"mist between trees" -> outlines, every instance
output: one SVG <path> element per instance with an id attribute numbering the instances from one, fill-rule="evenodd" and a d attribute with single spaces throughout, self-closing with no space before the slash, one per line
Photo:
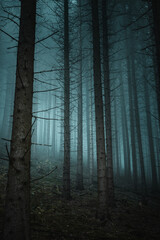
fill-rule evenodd
<path id="1" fill-rule="evenodd" d="M 53 1 L 41 0 L 1 1 L 0 16 L 0 164 L 8 173 L 4 218 L 4 226 L 3 233 L 4 239 L 30 239 L 30 183 L 36 178 L 46 177 L 58 170 L 64 200 L 70 200 L 72 196 L 71 192 L 72 188 L 82 191 L 89 186 L 96 184 L 98 201 L 97 208 L 97 216 L 100 220 L 109 218 L 109 209 L 114 206 L 115 200 L 114 187 L 123 187 L 139 194 L 144 202 L 150 192 L 158 192 L 160 180 L 160 125 L 160 19 L 159 15 L 160 5 L 158 0 L 147 1 L 137 0 L 133 1 L 121 0 L 110 1 L 104 0 L 65 0 Z"/>

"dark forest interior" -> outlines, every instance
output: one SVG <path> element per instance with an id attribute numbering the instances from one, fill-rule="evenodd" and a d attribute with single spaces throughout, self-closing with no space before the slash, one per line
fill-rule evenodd
<path id="1" fill-rule="evenodd" d="M 66 239 L 83 240 L 160 240 L 160 234 L 160 56 L 160 0 L 21 0 L 0 0 L 0 157 L 0 239 L 7 240 L 61 240 Z"/>

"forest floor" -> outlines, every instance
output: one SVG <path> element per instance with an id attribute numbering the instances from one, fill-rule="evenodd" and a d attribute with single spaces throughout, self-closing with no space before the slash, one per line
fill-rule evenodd
<path id="1" fill-rule="evenodd" d="M 102 222 L 96 218 L 97 198 L 96 187 L 92 186 L 86 187 L 82 192 L 76 191 L 73 187 L 72 192 L 72 199 L 66 203 L 62 197 L 62 189 L 60 179 L 61 175 L 52 173 L 51 175 L 36 182 L 32 182 L 31 201 L 31 228 L 32 240 L 82 240 L 100 240 L 104 239 L 109 240 L 160 240 L 160 195 L 157 194 L 147 197 L 147 204 L 144 206 L 140 200 L 140 196 L 136 194 L 120 188 L 115 188 L 115 207 L 110 210 L 110 219 Z M 1 240 L 4 210 L 4 203 L 7 174 L 3 167 L 0 171 L 0 238 Z"/>

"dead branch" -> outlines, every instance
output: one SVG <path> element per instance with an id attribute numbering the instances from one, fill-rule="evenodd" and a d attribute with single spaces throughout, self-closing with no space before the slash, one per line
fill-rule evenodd
<path id="1" fill-rule="evenodd" d="M 56 31 L 51 34 L 41 39 L 34 43 L 36 44 L 41 42 L 44 41 L 52 36 L 58 32 L 59 31 Z"/>
<path id="2" fill-rule="evenodd" d="M 44 144 L 32 143 L 30 144 L 34 145 L 43 146 L 52 147 L 52 145 Z"/>
<path id="3" fill-rule="evenodd" d="M 57 169 L 57 166 L 55 167 L 48 173 L 38 178 L 34 179 L 31 180 L 31 183 L 37 181 L 38 181 L 48 176 L 52 173 Z"/>
<path id="4" fill-rule="evenodd" d="M 6 32 L 4 30 L 0 29 L 0 31 L 4 33 L 4 34 L 8 36 L 13 40 L 17 42 L 19 41 Z"/>
<path id="5" fill-rule="evenodd" d="M 45 90 L 35 91 L 32 93 L 40 93 L 45 92 L 54 91 L 58 89 L 60 89 L 60 87 L 57 88 Z"/>
<path id="6" fill-rule="evenodd" d="M 38 74 L 50 72 L 59 71 L 66 70 L 63 68 L 61 69 L 55 69 L 45 70 L 37 72 L 34 72 L 34 74 Z"/>

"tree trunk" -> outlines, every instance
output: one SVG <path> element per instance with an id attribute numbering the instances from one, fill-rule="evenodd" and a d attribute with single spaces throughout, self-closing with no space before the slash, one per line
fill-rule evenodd
<path id="1" fill-rule="evenodd" d="M 100 40 L 99 27 L 98 6 L 98 0 L 93 0 L 91 1 L 92 11 L 92 20 L 93 42 L 93 58 L 94 80 L 94 86 L 95 106 L 96 128 L 96 134 L 97 156 L 97 165 L 98 187 L 98 214 L 99 218 L 104 218 L 106 215 L 106 208 L 107 198 L 106 191 L 107 187 L 106 174 L 106 168 L 105 147 L 104 126 L 103 106 L 102 95 L 101 73 L 100 49 Z"/>
<path id="2" fill-rule="evenodd" d="M 158 108 L 159 118 L 159 126 L 160 124 L 160 26 L 159 28 L 160 24 L 160 1 L 158 0 L 152 0 L 153 19 L 154 23 L 154 29 L 156 45 L 156 49 L 157 65 L 158 77 L 156 79 L 157 83 L 156 81 L 157 93 Z"/>
<path id="3" fill-rule="evenodd" d="M 68 13 L 69 9 L 68 4 L 68 0 L 64 0 L 64 157 L 63 176 L 63 194 L 64 198 L 69 200 L 70 198 L 70 85 L 69 66 L 69 26 Z"/>
<path id="4" fill-rule="evenodd" d="M 32 109 L 33 82 L 34 62 L 34 54 L 35 32 L 36 1 L 37 0 L 23 0 L 21 3 L 21 11 L 20 26 L 17 59 L 16 82 L 15 96 L 13 122 L 12 137 L 9 167 L 6 198 L 5 215 L 3 236 L 5 240 L 23 240 L 21 239 L 30 240 L 30 228 L 29 224 L 30 220 L 30 159 L 31 137 Z"/>
<path id="5" fill-rule="evenodd" d="M 131 62 L 132 80 L 132 84 L 133 98 L 135 110 L 135 120 L 137 135 L 138 147 L 139 153 L 140 167 L 141 177 L 141 181 L 142 197 L 144 197 L 145 198 L 147 193 L 146 178 L 145 173 L 144 158 L 143 154 L 142 139 L 140 126 L 140 122 L 139 109 L 138 102 L 137 87 L 135 73 L 135 64 L 133 52 L 131 58 Z"/>
<path id="6" fill-rule="evenodd" d="M 54 163 L 56 159 L 56 121 L 53 121 L 52 136 L 52 153 L 51 155 L 52 157 Z M 53 97 L 53 102 L 54 104 L 53 105 L 55 108 L 53 111 L 53 118 L 55 118 L 56 114 L 56 109 L 57 100 L 55 94 Z"/>
<path id="7" fill-rule="evenodd" d="M 82 190 L 84 189 L 83 182 L 83 139 L 82 122 L 82 84 L 82 22 L 81 5 L 81 0 L 79 0 L 79 21 L 80 19 L 79 26 L 79 41 L 80 47 L 79 51 L 80 61 L 79 77 L 78 88 L 78 137 L 77 154 L 77 172 L 76 187 L 78 190 Z"/>
<path id="8" fill-rule="evenodd" d="M 86 124 L 87 140 L 87 163 L 88 177 L 90 184 L 91 182 L 91 154 L 91 150 L 90 145 L 91 147 L 90 137 L 91 133 L 90 118 L 91 113 L 90 109 L 91 99 L 90 94 L 91 96 L 90 91 L 90 84 L 89 84 L 91 80 L 89 76 L 89 81 L 86 82 L 86 93 L 85 91 L 86 97 L 86 112 L 85 110 L 86 116 Z M 89 62 L 88 63 L 89 65 Z"/>
<path id="9" fill-rule="evenodd" d="M 124 163 L 125 179 L 130 183 L 131 178 L 131 174 L 130 159 L 130 151 L 129 144 L 128 127 L 126 111 L 126 107 L 124 93 L 125 93 L 124 88 L 122 77 L 122 73 L 121 72 L 120 78 L 121 90 L 120 88 L 121 98 L 121 108 L 122 126 L 123 140 L 124 158 Z M 121 68 L 122 70 L 122 65 Z"/>
<path id="10" fill-rule="evenodd" d="M 138 183 L 137 185 L 138 177 L 138 173 L 136 152 L 136 148 L 135 141 L 136 143 L 135 130 L 134 116 L 133 107 L 133 98 L 132 85 L 131 58 L 132 51 L 131 47 L 132 45 L 129 41 L 129 39 L 132 39 L 133 37 L 131 30 L 130 31 L 129 29 L 125 31 L 126 43 L 126 66 L 128 74 L 127 73 L 128 88 L 129 106 L 129 113 L 130 131 L 130 140 L 132 156 L 132 162 L 133 180 L 133 186 L 135 191 L 137 191 Z M 132 17 L 132 8 L 130 5 L 131 2 L 129 2 L 129 9 L 126 10 L 126 16 L 124 19 L 125 22 L 124 23 L 132 20 L 131 15 Z M 124 10 L 125 12 L 125 9 Z"/>
<path id="11" fill-rule="evenodd" d="M 144 93 L 146 109 L 147 121 L 147 127 L 148 135 L 149 145 L 150 157 L 151 163 L 152 181 L 152 189 L 153 191 L 157 191 L 158 189 L 157 172 L 156 167 L 156 158 L 154 148 L 153 134 L 151 118 L 150 109 L 150 99 L 148 86 L 147 81 L 146 70 L 144 67 Z M 144 59 L 145 62 L 144 63 L 146 67 L 146 62 Z"/>
<path id="12" fill-rule="evenodd" d="M 128 82 L 129 104 L 129 112 L 130 128 L 130 133 L 131 143 L 132 159 L 133 178 L 133 182 L 134 190 L 137 191 L 137 182 L 138 178 L 137 169 L 137 165 L 136 152 L 135 139 L 134 122 L 133 105 L 133 98 L 132 100 L 133 93 L 132 95 L 131 77 L 130 60 L 129 56 L 127 56 L 127 66 L 128 74 L 127 78 Z"/>
<path id="13" fill-rule="evenodd" d="M 119 143 L 118 138 L 118 134 L 117 119 L 118 119 L 117 112 L 117 104 L 116 97 L 115 97 L 114 101 L 114 105 L 115 121 L 115 152 L 116 160 L 115 162 L 117 171 L 116 172 L 116 176 L 118 180 L 121 174 L 120 173 L 120 155 L 119 146 L 118 141 Z"/>
<path id="14" fill-rule="evenodd" d="M 113 175 L 113 169 L 112 150 L 112 139 L 111 112 L 110 93 L 110 85 L 109 66 L 109 51 L 108 36 L 107 11 L 107 7 L 108 1 L 104 0 L 102 0 L 102 10 L 103 38 L 103 63 L 104 79 L 104 83 L 105 103 L 105 111 L 106 131 L 106 135 L 107 155 L 107 195 L 109 203 L 109 205 L 113 205 L 114 199 L 114 194 Z"/>

